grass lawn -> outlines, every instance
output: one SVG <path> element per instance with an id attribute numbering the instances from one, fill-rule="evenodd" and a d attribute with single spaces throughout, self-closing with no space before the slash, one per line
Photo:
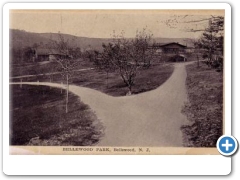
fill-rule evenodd
<path id="1" fill-rule="evenodd" d="M 109 73 L 108 79 L 106 73 L 99 70 L 95 69 L 91 70 L 79 72 L 74 72 L 70 84 L 92 88 L 113 96 L 125 96 L 128 91 L 128 89 L 124 83 L 120 76 L 117 72 Z M 150 66 L 150 68 L 146 69 L 142 69 L 138 71 L 132 91 L 133 94 L 136 94 L 152 90 L 158 87 L 166 81 L 171 75 L 174 69 L 173 64 L 158 64 Z M 22 81 L 45 81 L 49 82 L 49 76 L 38 76 L 40 77 L 24 78 L 23 77 Z M 55 75 L 54 74 L 52 82 L 56 82 L 61 83 L 62 81 L 65 83 L 62 79 L 62 77 L 59 73 Z M 20 81 L 20 79 L 16 79 L 13 81 Z"/>
<path id="2" fill-rule="evenodd" d="M 42 61 L 44 62 L 39 62 L 24 64 L 20 65 L 20 64 L 11 65 L 10 63 L 10 76 L 12 77 L 26 75 L 47 74 L 46 73 L 58 72 L 59 68 L 60 67 L 58 63 L 54 61 Z M 93 67 L 90 62 L 87 61 L 82 59 L 77 59 L 76 62 L 78 62 L 78 68 L 84 69 L 85 68 Z"/>
<path id="3" fill-rule="evenodd" d="M 184 146 L 203 147 L 216 147 L 216 143 L 218 139 L 222 134 L 223 120 L 223 72 L 217 72 L 216 69 L 209 68 L 206 64 L 201 63 L 199 68 L 197 68 L 197 64 L 195 63 L 187 66 L 187 77 L 186 84 L 188 95 L 189 101 L 182 110 L 187 116 L 189 120 L 193 122 L 193 124 L 189 126 L 182 127 L 186 141 Z"/>
<path id="4" fill-rule="evenodd" d="M 73 145 L 83 146 L 88 145 L 94 145 L 99 141 L 103 134 L 103 127 L 95 115 L 88 106 L 82 103 L 77 96 L 71 93 L 69 95 L 69 112 L 65 114 L 65 90 L 61 94 L 61 89 L 46 87 L 48 86 L 39 86 L 23 85 L 21 89 L 19 85 L 10 85 L 11 92 L 10 93 L 10 145 L 40 145 L 44 146 Z"/>

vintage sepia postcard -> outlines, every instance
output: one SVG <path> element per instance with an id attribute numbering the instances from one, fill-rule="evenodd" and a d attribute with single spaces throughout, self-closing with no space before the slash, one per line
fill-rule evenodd
<path id="1" fill-rule="evenodd" d="M 116 155 L 121 154 L 136 155 L 208 154 L 217 155 L 216 141 L 224 134 L 225 107 L 224 103 L 225 69 L 225 9 L 79 9 L 9 9 L 9 16 L 9 127 L 9 154 L 40 154 L 77 155 L 85 154 L 92 155 L 99 154 Z"/>

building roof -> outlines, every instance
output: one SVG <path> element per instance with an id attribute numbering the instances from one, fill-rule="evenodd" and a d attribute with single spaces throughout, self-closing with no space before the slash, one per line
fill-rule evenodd
<path id="1" fill-rule="evenodd" d="M 36 51 L 38 55 L 66 55 L 69 53 L 65 52 L 65 53 L 59 51 L 59 50 L 54 49 L 40 48 L 42 49 L 37 49 Z"/>
<path id="2" fill-rule="evenodd" d="M 170 42 L 168 43 L 155 43 L 151 46 L 154 47 L 163 47 L 174 44 L 175 44 L 180 46 L 184 48 L 188 47 L 177 42 Z"/>

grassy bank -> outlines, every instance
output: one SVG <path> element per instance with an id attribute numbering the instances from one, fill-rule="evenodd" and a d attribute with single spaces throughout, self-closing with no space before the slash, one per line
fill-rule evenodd
<path id="1" fill-rule="evenodd" d="M 80 76 L 78 78 L 74 78 L 71 83 L 81 86 L 83 86 L 98 90 L 110 95 L 115 96 L 125 96 L 128 91 L 128 89 L 124 83 L 120 76 L 117 72 L 111 73 L 110 72 L 107 79 L 107 74 L 101 71 L 95 70 L 91 71 L 88 71 L 82 72 Z M 156 88 L 165 82 L 171 75 L 174 69 L 172 65 L 154 65 L 147 69 L 143 69 L 138 72 L 135 80 L 135 84 L 133 85 L 132 92 L 133 94 L 137 94 L 151 90 L 155 89 Z"/>
<path id="2" fill-rule="evenodd" d="M 103 134 L 103 128 L 96 116 L 89 107 L 81 102 L 78 97 L 70 93 L 69 98 L 69 113 L 65 114 L 65 90 L 61 94 L 61 89 L 46 87 L 48 86 L 37 86 L 23 85 L 22 88 L 18 85 L 10 85 L 11 92 L 10 93 L 10 145 L 45 145 L 50 146 L 55 145 L 76 145 L 80 146 L 97 144 Z"/>
<path id="3" fill-rule="evenodd" d="M 216 147 L 216 143 L 218 138 L 222 135 L 223 117 L 223 76 L 222 72 L 218 72 L 214 69 L 209 68 L 208 66 L 202 63 L 198 69 L 196 63 L 195 63 L 189 65 L 186 67 L 187 73 L 187 77 L 186 84 L 188 95 L 189 101 L 182 110 L 187 116 L 187 117 L 193 124 L 189 126 L 182 127 L 183 132 L 185 137 L 185 146 L 204 147 Z"/>
<path id="4" fill-rule="evenodd" d="M 95 69 L 91 70 L 83 71 L 75 71 L 71 77 L 70 84 L 75 84 L 75 85 L 87 87 L 98 90 L 110 95 L 115 96 L 125 96 L 128 91 L 128 89 L 124 83 L 120 76 L 117 72 L 109 73 L 108 76 L 105 72 Z M 132 89 L 133 94 L 136 94 L 152 90 L 156 88 L 162 84 L 170 77 L 172 73 L 174 68 L 172 64 L 158 64 L 150 66 L 147 70 L 147 68 L 139 70 L 136 77 L 135 83 Z M 50 80 L 49 76 L 35 76 L 37 77 L 26 78 L 22 78 L 22 81 L 45 81 L 49 82 Z M 62 74 L 56 74 L 52 76 L 51 81 L 59 83 L 65 82 L 62 78 Z M 15 79 L 12 81 L 18 82 L 21 80 L 19 79 Z"/>

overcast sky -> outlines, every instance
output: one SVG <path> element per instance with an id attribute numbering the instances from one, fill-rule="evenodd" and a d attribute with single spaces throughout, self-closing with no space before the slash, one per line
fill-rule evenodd
<path id="1" fill-rule="evenodd" d="M 193 33 L 184 31 L 185 28 L 193 28 L 202 29 L 208 25 L 208 21 L 204 21 L 200 23 L 180 23 L 185 21 L 189 21 L 207 18 L 211 15 L 223 14 L 223 12 L 209 11 L 161 11 L 157 10 L 153 11 L 146 10 L 130 11 L 125 10 L 113 11 L 109 11 L 103 10 L 99 11 L 93 10 L 83 11 L 57 11 L 59 10 L 49 11 L 30 10 L 26 11 L 12 10 L 10 14 L 10 28 L 23 30 L 31 32 L 39 32 L 37 33 L 50 32 L 55 33 L 59 32 L 78 36 L 87 37 L 108 38 L 112 36 L 114 29 L 117 35 L 123 30 L 125 31 L 125 37 L 134 37 L 137 30 L 141 30 L 145 27 L 153 33 L 154 37 L 175 38 L 198 38 L 201 34 L 201 32 L 197 32 Z M 166 23 L 167 20 L 173 20 L 169 23 Z"/>

